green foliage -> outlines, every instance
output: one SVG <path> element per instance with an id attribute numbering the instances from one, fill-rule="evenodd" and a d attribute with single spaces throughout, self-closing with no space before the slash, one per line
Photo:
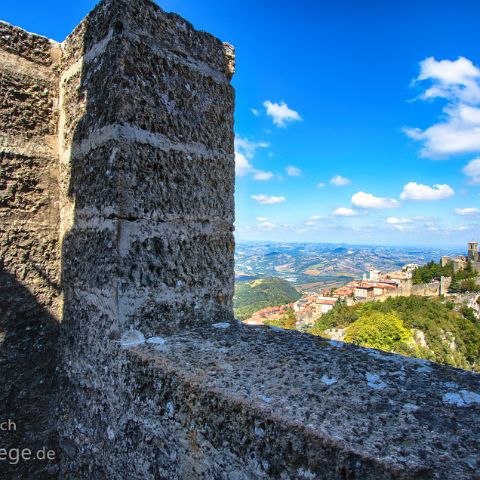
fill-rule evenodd
<path id="1" fill-rule="evenodd" d="M 463 293 L 468 292 L 478 292 L 480 291 L 480 287 L 476 282 L 474 278 L 469 278 L 460 282 L 459 291 L 459 292 Z"/>
<path id="2" fill-rule="evenodd" d="M 293 309 L 289 308 L 285 316 L 278 320 L 265 320 L 264 324 L 269 326 L 273 326 L 285 329 L 292 330 L 296 330 L 296 318 Z"/>
<path id="3" fill-rule="evenodd" d="M 453 276 L 453 265 L 449 264 L 443 267 L 442 267 L 440 262 L 438 263 L 431 261 L 425 265 L 413 271 L 412 278 L 413 284 L 420 284 L 429 283 L 433 280 L 440 280 L 441 276 L 449 277 Z"/>
<path id="4" fill-rule="evenodd" d="M 341 303 L 337 304 L 332 310 L 317 320 L 309 332 L 316 335 L 327 336 L 325 330 L 332 328 L 347 328 L 345 340 L 381 349 L 427 359 L 461 368 L 480 371 L 480 321 L 476 319 L 473 309 L 463 307 L 458 310 L 451 301 L 445 301 L 440 298 L 432 298 L 412 296 L 389 298 L 383 302 L 368 302 L 354 305 L 349 307 Z"/>
<path id="5" fill-rule="evenodd" d="M 301 296 L 299 292 L 288 282 L 282 279 L 275 277 L 269 277 L 247 282 L 236 283 L 235 292 L 233 300 L 234 312 L 237 317 L 242 320 L 248 318 L 255 312 L 265 307 L 276 306 L 291 303 L 297 301 Z"/>
<path id="6" fill-rule="evenodd" d="M 405 344 L 409 341 L 413 340 L 412 334 L 403 324 L 396 314 L 392 313 L 383 313 L 376 311 L 369 311 L 361 315 L 359 319 L 352 323 L 347 329 L 344 338 L 346 342 L 357 344 L 367 347 L 380 349 L 388 351 L 395 351 L 399 344 Z"/>

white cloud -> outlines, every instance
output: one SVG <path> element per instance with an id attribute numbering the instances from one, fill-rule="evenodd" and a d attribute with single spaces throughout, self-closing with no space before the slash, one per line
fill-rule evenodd
<path id="1" fill-rule="evenodd" d="M 270 196 L 263 194 L 259 194 L 257 195 L 252 195 L 251 198 L 255 200 L 260 204 L 269 205 L 285 202 L 286 198 L 282 196 Z"/>
<path id="2" fill-rule="evenodd" d="M 373 209 L 394 208 L 400 207 L 400 203 L 396 200 L 391 198 L 387 198 L 377 197 L 371 194 L 362 192 L 358 192 L 352 196 L 352 205 L 356 207 L 368 209 L 373 208 Z"/>
<path id="3" fill-rule="evenodd" d="M 260 148 L 266 148 L 270 145 L 266 142 L 255 142 L 237 135 L 235 137 L 235 170 L 237 176 L 244 176 L 256 171 L 250 162 L 254 157 L 256 150 Z"/>
<path id="4" fill-rule="evenodd" d="M 287 175 L 292 176 L 301 176 L 302 172 L 300 168 L 290 165 L 286 167 L 286 171 Z"/>
<path id="5" fill-rule="evenodd" d="M 245 176 L 253 170 L 253 167 L 242 153 L 235 151 L 235 172 L 237 176 Z"/>
<path id="6" fill-rule="evenodd" d="M 254 172 L 253 179 L 256 180 L 263 181 L 270 180 L 272 177 L 273 179 L 274 174 L 271 172 L 270 172 L 258 170 Z"/>
<path id="7" fill-rule="evenodd" d="M 337 186 L 345 186 L 350 184 L 351 182 L 351 180 L 340 175 L 335 175 L 329 182 Z"/>
<path id="8" fill-rule="evenodd" d="M 400 225 L 396 224 L 398 225 L 393 225 L 393 228 L 400 231 L 413 231 L 415 230 L 413 226 L 407 225 Z"/>
<path id="9" fill-rule="evenodd" d="M 263 104 L 266 110 L 267 115 L 271 117 L 275 125 L 279 127 L 285 127 L 288 122 L 300 121 L 301 119 L 300 115 L 296 111 L 289 108 L 287 104 L 283 101 L 276 103 L 266 100 Z"/>
<path id="10" fill-rule="evenodd" d="M 277 228 L 277 225 L 273 223 L 266 221 L 264 222 L 262 222 L 259 226 L 260 229 L 265 230 L 272 230 Z"/>
<path id="11" fill-rule="evenodd" d="M 444 60 L 438 61 L 430 57 L 420 63 L 420 73 L 415 82 L 430 81 L 430 86 L 418 97 L 423 100 L 429 100 L 437 98 L 445 99 L 447 103 L 443 110 L 445 119 L 424 130 L 417 128 L 404 128 L 404 132 L 411 138 L 423 144 L 421 155 L 426 157 L 439 158 L 457 154 L 480 151 L 480 68 L 476 67 L 470 60 L 460 56 L 456 61 Z"/>
<path id="12" fill-rule="evenodd" d="M 256 109 L 252 108 L 251 110 L 250 108 L 251 113 L 255 116 L 259 116 L 260 112 Z"/>
<path id="13" fill-rule="evenodd" d="M 480 102 L 480 88 L 478 81 L 480 78 L 480 69 L 473 64 L 470 60 L 464 57 L 459 57 L 456 61 L 444 60 L 437 61 L 434 57 L 428 57 L 420 63 L 420 73 L 416 81 L 432 80 L 432 86 L 422 94 L 422 98 L 427 99 L 440 97 L 449 99 L 456 98 L 468 103 L 475 103 Z"/>
<path id="14" fill-rule="evenodd" d="M 266 222 L 268 219 L 265 217 L 258 217 L 255 219 L 259 222 Z"/>
<path id="15" fill-rule="evenodd" d="M 451 228 L 452 231 L 456 231 L 460 232 L 472 230 L 474 227 L 471 225 L 459 225 L 461 226 Z"/>
<path id="16" fill-rule="evenodd" d="M 252 141 L 246 138 L 236 135 L 235 138 L 235 149 L 245 155 L 246 159 L 252 159 L 255 154 L 257 149 L 261 148 L 265 148 L 269 147 L 269 143 L 262 141 L 258 142 Z"/>
<path id="17" fill-rule="evenodd" d="M 321 188 L 325 187 L 326 184 L 322 182 L 321 182 L 317 184 L 317 188 Z"/>
<path id="18" fill-rule="evenodd" d="M 343 207 L 339 207 L 332 211 L 333 216 L 334 215 L 337 216 L 356 216 L 360 213 L 352 209 Z"/>
<path id="19" fill-rule="evenodd" d="M 436 200 L 440 200 L 448 198 L 454 195 L 454 190 L 449 185 L 443 184 L 437 184 L 432 187 L 414 182 L 410 182 L 405 185 L 400 197 L 403 200 L 416 200 L 421 201 Z"/>
<path id="20" fill-rule="evenodd" d="M 404 218 L 393 217 L 389 217 L 386 222 L 392 225 L 398 225 L 412 223 L 413 220 L 409 218 Z"/>
<path id="21" fill-rule="evenodd" d="M 479 157 L 470 161 L 462 170 L 463 173 L 468 176 L 471 177 L 471 183 L 474 184 L 480 184 L 480 157 Z"/>
<path id="22" fill-rule="evenodd" d="M 457 215 L 464 216 L 476 216 L 480 214 L 480 209 L 476 208 L 455 208 L 455 210 L 454 210 Z"/>

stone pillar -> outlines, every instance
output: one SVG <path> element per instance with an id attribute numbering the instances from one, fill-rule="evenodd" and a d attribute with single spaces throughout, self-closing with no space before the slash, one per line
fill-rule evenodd
<path id="1" fill-rule="evenodd" d="M 128 463 L 126 452 L 133 442 L 124 414 L 128 407 L 127 362 L 120 340 L 134 330 L 148 337 L 176 332 L 191 327 L 233 320 L 232 301 L 234 285 L 233 232 L 234 208 L 234 137 L 233 130 L 234 92 L 230 84 L 233 68 L 233 49 L 207 33 L 195 31 L 191 24 L 174 14 L 167 14 L 149 0 L 106 0 L 100 3 L 62 44 L 59 133 L 61 180 L 61 223 L 64 302 L 62 347 L 65 374 L 60 438 L 64 455 L 63 476 L 77 478 L 108 477 L 111 461 Z"/>

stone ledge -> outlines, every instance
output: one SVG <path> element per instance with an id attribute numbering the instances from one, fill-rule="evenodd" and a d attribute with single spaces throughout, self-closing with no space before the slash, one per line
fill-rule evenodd
<path id="1" fill-rule="evenodd" d="M 478 435 L 480 424 L 480 375 L 419 360 L 325 340 L 294 332 L 277 331 L 263 327 L 246 327 L 234 325 L 226 329 L 204 328 L 164 337 L 165 345 L 143 344 L 128 351 L 131 367 L 131 408 L 128 415 L 130 425 L 136 427 L 135 465 L 143 465 L 142 478 L 155 478 L 153 471 L 170 478 L 196 478 L 247 479 L 256 478 L 361 479 L 386 478 L 457 479 L 478 478 L 480 442 Z"/>

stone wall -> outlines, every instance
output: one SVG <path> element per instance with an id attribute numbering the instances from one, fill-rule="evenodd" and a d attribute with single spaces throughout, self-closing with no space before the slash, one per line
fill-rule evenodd
<path id="1" fill-rule="evenodd" d="M 29 33 L 0 21 L 0 279 L 0 420 L 13 419 L 18 429 L 3 434 L 0 447 L 41 447 L 56 448 L 55 418 L 58 358 L 57 354 L 58 324 L 61 310 L 60 279 L 60 247 L 58 239 L 59 212 L 56 99 L 59 45 L 43 37 Z M 26 475 L 37 478 L 44 469 L 45 463 L 30 462 L 23 466 Z M 0 467 L 8 478 L 17 467 L 3 463 Z"/>

